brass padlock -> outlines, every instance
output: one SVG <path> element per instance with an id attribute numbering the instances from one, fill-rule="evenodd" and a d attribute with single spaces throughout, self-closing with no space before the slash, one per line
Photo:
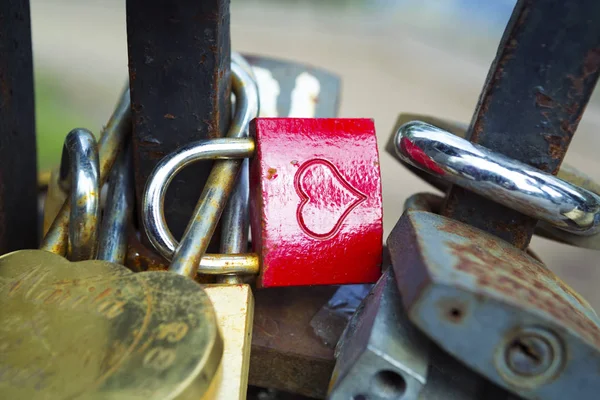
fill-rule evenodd
<path id="1" fill-rule="evenodd" d="M 92 192 L 99 187 L 102 175 L 94 140 L 89 132 L 74 129 L 66 140 L 79 145 L 79 157 L 74 159 L 83 160 L 82 154 L 90 154 L 88 179 L 73 182 L 73 194 L 66 201 L 46 237 L 44 250 L 29 250 L 17 251 L 0 257 L 0 296 L 4 312 L 0 314 L 0 335 L 3 369 L 0 381 L 0 392 L 3 398 L 75 398 L 98 399 L 108 397 L 158 399 L 170 398 L 189 399 L 198 398 L 206 392 L 219 364 L 222 353 L 222 343 L 210 300 L 200 286 L 191 280 L 169 273 L 151 273 L 135 274 L 120 265 L 105 261 L 84 261 L 73 263 L 53 252 L 66 251 L 68 239 L 72 249 L 94 249 L 85 233 L 97 230 L 98 221 L 94 210 L 98 205 L 93 196 L 75 199 L 85 185 Z M 114 157 L 118 153 L 125 124 L 118 129 L 107 129 L 104 151 Z M 69 227 L 69 214 L 77 226 Z M 68 231 L 75 232 L 72 238 Z"/>

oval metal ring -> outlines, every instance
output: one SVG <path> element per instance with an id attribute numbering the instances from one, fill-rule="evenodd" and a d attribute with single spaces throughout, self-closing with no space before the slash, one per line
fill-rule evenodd
<path id="1" fill-rule="evenodd" d="M 593 235 L 599 231 L 600 209 L 600 196 L 525 164 L 491 151 L 434 126 L 418 121 L 414 121 L 403 125 L 397 131 L 394 142 L 398 156 L 408 163 L 424 171 L 530 216 L 548 223 L 562 230 L 579 235 Z"/>
<path id="2" fill-rule="evenodd" d="M 63 161 L 69 164 L 68 177 L 70 181 L 70 196 L 71 204 L 69 222 L 69 238 L 68 253 L 70 261 L 77 261 L 94 259 L 96 250 L 98 230 L 98 224 L 100 217 L 100 189 L 99 156 L 95 138 L 91 132 L 85 129 L 79 128 L 72 130 L 66 137 L 63 149 Z"/>

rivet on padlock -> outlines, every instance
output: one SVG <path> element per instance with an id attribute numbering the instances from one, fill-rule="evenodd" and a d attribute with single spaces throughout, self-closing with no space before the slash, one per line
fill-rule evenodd
<path id="1" fill-rule="evenodd" d="M 542 264 L 525 253 L 498 238 L 468 225 L 432 213 L 407 209 L 392 231 L 387 241 L 403 304 L 411 321 L 424 333 L 442 348 L 477 372 L 499 385 L 527 399 L 593 398 L 600 388 L 593 365 L 600 359 L 600 323 L 595 313 L 586 301 Z"/>
<path id="2" fill-rule="evenodd" d="M 122 266 L 104 261 L 85 261 L 71 263 L 59 255 L 44 250 L 23 250 L 0 256 L 0 275 L 4 284 L 0 287 L 3 311 L 0 315 L 0 340 L 3 344 L 3 373 L 0 382 L 0 391 L 6 398 L 71 397 L 103 397 L 108 394 L 119 397 L 140 396 L 150 399 L 179 398 L 198 398 L 206 391 L 221 359 L 222 344 L 210 300 L 199 285 L 187 278 L 165 273 L 133 273 Z M 69 198 L 49 232 L 48 250 L 62 250 L 66 248 L 66 227 L 59 218 L 69 218 Z M 127 125 L 117 123 L 118 128 L 113 127 L 105 132 L 105 153 L 114 158 L 121 147 L 122 129 L 128 129 Z M 93 215 L 78 214 L 85 226 L 99 222 Z M 92 157 L 98 170 L 98 154 Z M 82 133 L 74 130 L 72 136 Z M 81 201 L 94 201 L 88 198 Z"/>
<path id="3" fill-rule="evenodd" d="M 252 243 L 260 258 L 260 273 L 258 285 L 262 287 L 362 283 L 376 281 L 380 274 L 382 231 L 381 189 L 377 148 L 373 121 L 365 119 L 269 119 L 257 118 L 250 124 L 254 139 L 218 139 L 190 144 L 161 160 L 146 186 L 144 197 L 144 227 L 152 243 L 163 256 L 171 258 L 177 243 L 166 226 L 162 206 L 167 187 L 174 174 L 188 164 L 204 159 L 249 157 L 254 155 L 250 168 Z M 206 224 L 216 224 L 215 213 L 195 215 Z M 190 248 L 199 244 L 197 240 L 189 243 Z"/>

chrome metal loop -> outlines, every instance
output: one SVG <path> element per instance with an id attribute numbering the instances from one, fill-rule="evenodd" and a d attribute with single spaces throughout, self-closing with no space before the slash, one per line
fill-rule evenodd
<path id="1" fill-rule="evenodd" d="M 171 265 L 171 270 L 186 276 L 195 276 L 201 258 L 204 253 L 231 192 L 242 161 L 222 161 L 215 164 L 191 219 L 186 230 L 180 247 L 167 226 L 164 214 L 164 199 L 168 186 L 177 173 L 191 163 L 208 159 L 235 159 L 252 157 L 254 150 L 254 140 L 242 137 L 246 131 L 251 120 L 257 116 L 259 107 L 257 86 L 251 76 L 239 65 L 232 61 L 233 89 L 236 96 L 236 104 L 235 115 L 226 138 L 209 140 L 192 143 L 185 146 L 161 160 L 150 176 L 145 188 L 142 206 L 142 220 L 145 232 L 156 250 L 167 259 L 174 258 L 176 248 L 179 256 Z"/>
<path id="2" fill-rule="evenodd" d="M 398 156 L 408 163 L 424 171 L 527 215 L 546 222 L 562 230 L 579 235 L 593 235 L 599 231 L 600 209 L 600 196 L 528 165 L 494 152 L 484 147 L 472 143 L 434 126 L 418 121 L 414 121 L 403 125 L 397 131 L 394 142 Z"/>
<path id="3" fill-rule="evenodd" d="M 168 155 L 159 162 L 150 176 L 145 188 L 142 206 L 142 218 L 145 231 L 154 248 L 165 258 L 171 259 L 175 250 L 179 244 L 170 231 L 166 223 L 164 212 L 164 200 L 169 185 L 176 175 L 187 166 L 198 161 L 214 159 L 241 158 L 251 157 L 254 152 L 254 141 L 249 138 L 233 139 L 221 138 L 191 143 Z"/>
<path id="4" fill-rule="evenodd" d="M 69 222 L 68 254 L 70 260 L 75 261 L 87 260 L 95 257 L 97 242 L 98 223 L 100 218 L 100 189 L 99 156 L 95 138 L 91 132 L 85 129 L 78 128 L 72 130 L 66 137 L 63 149 L 63 160 L 69 166 L 67 178 L 70 182 L 70 198 L 71 204 Z"/>

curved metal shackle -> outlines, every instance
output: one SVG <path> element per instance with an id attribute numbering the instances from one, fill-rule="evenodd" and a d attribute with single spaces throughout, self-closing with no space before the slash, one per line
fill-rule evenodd
<path id="1" fill-rule="evenodd" d="M 132 157 L 132 146 L 130 143 L 120 154 L 110 173 L 108 193 L 102 221 L 100 226 L 97 255 L 97 259 L 124 265 L 126 261 L 127 245 L 127 231 L 132 219 L 134 203 L 133 174 L 132 166 L 133 162 Z"/>
<path id="2" fill-rule="evenodd" d="M 167 259 L 172 259 L 171 270 L 186 276 L 194 277 L 219 219 L 234 185 L 241 163 L 239 159 L 251 157 L 254 152 L 254 140 L 242 137 L 251 120 L 258 115 L 258 94 L 257 87 L 251 76 L 237 62 L 232 62 L 233 89 L 236 95 L 236 106 L 235 115 L 226 138 L 201 141 L 189 144 L 168 155 L 160 161 L 149 178 L 144 193 L 142 207 L 142 221 L 146 234 L 157 251 Z M 164 215 L 164 198 L 169 184 L 177 173 L 189 164 L 205 159 L 226 159 L 215 164 L 185 232 L 180 246 L 169 230 Z"/>
<path id="3" fill-rule="evenodd" d="M 220 252 L 223 254 L 237 254 L 244 253 L 247 249 L 248 244 L 249 222 L 249 159 L 243 159 L 238 177 L 225 209 L 221 217 L 221 235 Z M 258 86 L 251 66 L 242 55 L 236 52 L 232 52 L 231 57 L 233 62 L 237 63 L 252 79 L 256 86 L 257 94 L 258 92 Z M 233 274 L 228 274 L 218 278 L 218 282 L 231 283 L 240 283 L 241 279 L 239 275 Z M 244 138 L 249 135 L 248 125 L 243 133 Z M 257 112 L 258 116 L 260 113 L 260 97 Z"/>
<path id="4" fill-rule="evenodd" d="M 167 225 L 164 213 L 164 201 L 168 187 L 176 175 L 188 165 L 204 160 L 225 159 L 240 159 L 250 157 L 254 154 L 254 140 L 250 138 L 219 138 L 190 143 L 167 156 L 159 162 L 150 176 L 145 187 L 142 206 L 142 220 L 145 231 L 154 248 L 165 258 L 171 259 L 179 244 L 172 234 Z"/>
<path id="5" fill-rule="evenodd" d="M 102 132 L 98 142 L 100 185 L 105 182 L 118 154 L 122 149 L 126 136 L 131 132 L 131 120 L 130 93 L 128 83 L 122 92 L 114 111 Z M 68 245 L 68 233 L 69 219 L 71 204 L 70 197 L 67 198 L 42 241 L 40 248 L 47 251 L 62 255 L 66 253 Z"/>
<path id="6" fill-rule="evenodd" d="M 579 235 L 592 235 L 598 233 L 600 216 L 600 196 L 525 164 L 458 137 L 432 125 L 418 121 L 412 121 L 401 126 L 396 133 L 394 142 L 397 154 L 406 162 L 424 171 L 527 215 L 546 222 L 562 230 Z"/>
<path id="7" fill-rule="evenodd" d="M 100 217 L 100 187 L 99 156 L 96 141 L 92 133 L 86 129 L 76 128 L 69 132 L 64 143 L 62 160 L 68 167 L 66 178 L 70 183 L 70 198 L 71 204 L 69 218 L 68 254 L 71 261 L 77 261 L 94 259 L 97 247 L 98 225 Z"/>

